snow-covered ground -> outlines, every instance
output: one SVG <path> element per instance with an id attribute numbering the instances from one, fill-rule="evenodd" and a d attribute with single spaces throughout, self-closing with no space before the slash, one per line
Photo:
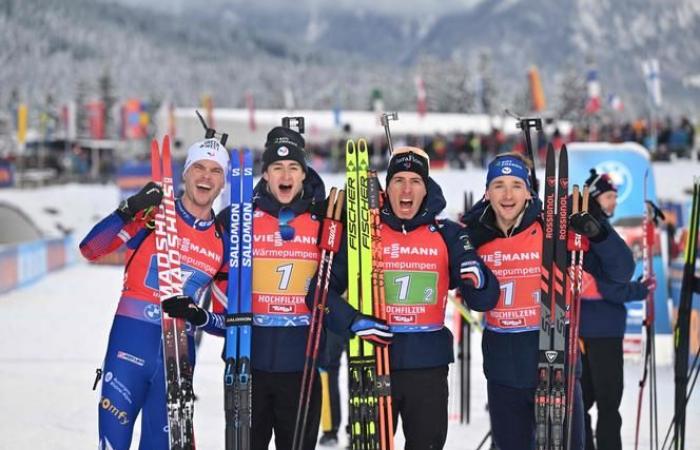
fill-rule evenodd
<path id="1" fill-rule="evenodd" d="M 81 264 L 53 273 L 34 285 L 0 296 L 0 421 L 2 432 L 0 443 L 1 449 L 62 450 L 92 449 L 96 447 L 98 391 L 91 391 L 96 368 L 101 365 L 120 288 L 121 268 Z M 223 380 L 223 367 L 220 359 L 221 339 L 206 336 L 202 341 L 195 376 L 195 388 L 199 399 L 196 406 L 195 418 L 198 449 L 224 449 Z M 469 425 L 450 424 L 446 449 L 475 449 L 488 430 L 488 418 L 484 408 L 486 396 L 484 379 L 481 370 L 480 337 L 474 333 L 472 345 L 472 419 Z M 637 394 L 637 381 L 642 369 L 638 362 L 626 361 L 626 387 L 622 407 L 624 449 L 633 447 Z M 671 419 L 673 404 L 673 379 L 672 366 L 658 367 L 659 422 L 664 433 Z M 688 406 L 687 449 L 700 449 L 700 394 L 696 390 Z M 647 434 L 643 428 L 640 448 L 649 448 Z M 403 448 L 400 433 L 396 438 L 397 448 Z M 649 414 L 645 408 L 642 416 L 646 423 Z"/>
<path id="2" fill-rule="evenodd" d="M 114 267 L 92 266 L 81 262 L 47 277 L 32 285 L 0 296 L 0 449 L 90 449 L 96 447 L 96 428 L 98 391 L 91 391 L 96 368 L 101 365 L 111 322 L 119 295 L 122 269 Z M 76 231 L 78 239 L 104 214 L 116 206 L 118 194 L 114 186 L 68 186 L 33 190 L 0 190 L 0 200 L 22 207 L 42 229 L 51 234 L 68 227 Z M 195 415 L 198 449 L 224 449 L 221 340 L 206 336 L 200 351 L 195 377 L 195 388 L 199 397 Z M 446 449 L 474 449 L 489 429 L 485 408 L 485 382 L 481 370 L 480 337 L 474 334 L 472 346 L 472 423 L 467 426 L 451 422 Z M 681 200 L 694 175 L 700 175 L 700 165 L 686 161 L 673 164 L 654 164 L 659 197 Z M 453 216 L 461 209 L 463 191 L 483 192 L 484 171 L 471 170 L 467 172 L 434 171 L 433 176 L 443 186 L 448 202 L 448 214 Z M 638 378 L 642 369 L 637 361 L 626 361 L 626 388 L 622 408 L 624 449 L 633 447 Z M 660 434 L 664 434 L 672 415 L 673 401 L 673 372 L 670 366 L 658 367 Z M 700 393 L 695 392 L 688 406 L 687 450 L 700 448 L 700 398 Z M 341 186 L 341 176 L 324 176 L 327 186 Z M 649 448 L 647 434 L 643 429 L 640 448 Z M 399 431 L 396 441 L 400 449 L 403 442 Z M 649 414 L 644 410 L 642 417 L 646 420 Z"/>

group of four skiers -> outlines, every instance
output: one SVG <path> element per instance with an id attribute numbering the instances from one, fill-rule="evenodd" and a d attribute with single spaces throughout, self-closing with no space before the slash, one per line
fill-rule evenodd
<path id="1" fill-rule="evenodd" d="M 345 339 L 355 334 L 377 345 L 389 345 L 394 424 L 400 416 L 407 450 L 443 449 L 448 427 L 448 366 L 453 360 L 453 338 L 444 321 L 448 290 L 457 289 L 469 308 L 486 313 L 482 346 L 493 441 L 500 450 L 534 449 L 535 433 L 534 397 L 537 380 L 540 276 L 540 258 L 501 258 L 505 253 L 540 254 L 543 242 L 542 204 L 530 183 L 531 162 L 519 154 L 500 154 L 489 164 L 483 198 L 462 216 L 463 225 L 438 217 L 447 204 L 441 188 L 430 176 L 430 157 L 419 147 L 396 147 L 388 164 L 381 218 L 383 247 L 409 249 L 398 253 L 402 266 L 388 255 L 384 267 L 409 267 L 408 276 L 427 271 L 433 276 L 413 278 L 436 295 L 416 316 L 421 332 L 356 312 L 341 296 L 347 288 L 347 249 L 344 242 L 333 263 L 324 327 Z M 274 432 L 276 449 L 291 449 L 308 333 L 308 321 L 320 251 L 317 240 L 325 210 L 325 185 L 315 170 L 307 165 L 303 136 L 290 128 L 276 127 L 269 132 L 262 159 L 262 177 L 254 189 L 253 240 L 252 425 L 252 449 L 267 449 Z M 84 256 L 92 261 L 126 244 L 126 264 L 123 289 L 112 327 L 104 363 L 101 399 L 98 407 L 100 449 L 129 449 L 136 417 L 141 413 L 140 449 L 165 449 L 169 448 L 158 283 L 153 217 L 162 197 L 162 189 L 152 181 L 97 224 L 79 245 Z M 184 282 L 183 295 L 162 301 L 163 311 L 207 332 L 223 336 L 226 294 L 228 208 L 216 215 L 211 207 L 225 184 L 229 161 L 228 151 L 214 138 L 190 146 L 182 175 L 185 191 L 176 201 L 178 239 Z M 586 435 L 593 446 L 590 426 L 584 430 L 584 412 L 595 400 L 599 408 L 598 449 L 621 448 L 618 408 L 622 391 L 621 318 L 604 327 L 580 325 L 584 343 L 584 382 L 592 387 L 583 397 L 577 380 L 571 448 L 584 449 Z M 581 309 L 598 322 L 597 308 L 612 308 L 621 316 L 621 301 L 645 297 L 648 283 L 629 283 L 635 267 L 631 252 L 607 221 L 615 202 L 569 221 L 575 232 L 589 232 L 582 222 L 597 222 L 583 266 L 590 275 L 592 306 Z M 303 449 L 315 449 L 320 419 L 320 383 L 314 383 Z M 608 178 L 595 176 L 588 180 L 594 200 L 616 192 Z M 197 299 L 209 288 L 215 305 L 210 312 L 197 305 Z M 274 297 L 295 308 L 276 311 L 266 305 Z M 614 366 L 615 383 L 600 372 L 601 359 L 604 366 Z M 523 320 L 502 320 L 516 309 Z M 190 359 L 194 365 L 194 346 L 190 345 Z M 414 246 L 427 251 L 409 251 Z M 288 229 L 280 239 L 281 227 Z"/>

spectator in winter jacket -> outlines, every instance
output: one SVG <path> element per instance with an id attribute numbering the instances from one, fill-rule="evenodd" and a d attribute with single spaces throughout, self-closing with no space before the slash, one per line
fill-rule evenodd
<path id="1" fill-rule="evenodd" d="M 610 279 L 605 272 L 600 271 L 595 275 L 585 272 L 583 277 L 580 328 L 580 336 L 582 343 L 582 357 L 583 369 L 581 381 L 583 394 L 586 432 L 586 450 L 622 450 L 621 433 L 622 420 L 619 410 L 623 392 L 623 342 L 627 313 L 624 303 L 628 301 L 644 299 L 654 286 L 654 279 L 638 282 Z M 613 216 L 617 203 L 617 190 L 608 174 L 599 174 L 591 168 L 591 174 L 584 184 L 589 186 L 591 199 L 590 206 L 591 213 L 600 220 L 606 220 Z M 597 407 L 597 426 L 593 434 L 589 410 L 595 403 Z M 631 252 L 626 248 L 617 257 L 625 258 L 628 265 L 634 264 Z"/>
<path id="2" fill-rule="evenodd" d="M 498 298 L 499 288 L 497 280 L 476 254 L 462 227 L 450 221 L 436 218 L 446 205 L 440 186 L 429 175 L 429 157 L 421 148 L 402 147 L 395 150 L 389 162 L 382 208 L 380 212 L 382 244 L 385 250 L 383 258 L 387 321 L 394 335 L 389 351 L 391 372 L 391 392 L 394 424 L 401 417 L 407 450 L 442 449 L 446 440 L 448 417 L 448 366 L 453 360 L 453 337 L 444 324 L 448 289 L 459 289 L 470 308 L 479 311 L 491 310 Z M 337 329 L 327 322 L 332 331 L 347 334 L 348 329 L 354 333 L 367 335 L 367 328 L 360 328 L 362 316 L 340 297 L 348 285 L 347 264 L 347 251 L 344 245 L 334 261 L 330 285 L 328 317 L 344 325 Z"/>
<path id="3" fill-rule="evenodd" d="M 500 283 L 501 295 L 496 307 L 485 314 L 485 327 L 482 344 L 484 372 L 487 379 L 489 411 L 494 442 L 499 450 L 519 450 L 535 448 L 535 391 L 538 384 L 538 365 L 540 330 L 540 304 L 541 254 L 543 243 L 543 227 L 542 204 L 530 185 L 530 162 L 518 153 L 501 154 L 488 165 L 485 197 L 463 216 L 472 243 L 485 262 L 493 271 Z M 597 233 L 590 235 L 591 247 L 584 259 L 584 267 L 612 281 L 627 282 L 634 269 L 634 263 L 627 258 L 629 251 L 624 242 L 606 221 L 596 224 Z M 577 381 L 574 398 L 572 449 L 583 449 L 583 416 L 580 386 Z M 596 221 L 585 213 L 571 217 L 570 226 L 579 233 L 588 228 L 583 224 Z"/>

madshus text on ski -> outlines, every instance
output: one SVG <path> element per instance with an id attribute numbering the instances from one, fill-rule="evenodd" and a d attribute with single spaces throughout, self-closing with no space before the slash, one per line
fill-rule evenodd
<path id="1" fill-rule="evenodd" d="M 328 377 L 344 346 L 348 356 L 348 449 L 394 449 L 394 435 L 400 425 L 408 449 L 443 449 L 448 434 L 448 369 L 453 360 L 454 337 L 445 323 L 448 302 L 459 313 L 460 417 L 470 422 L 469 340 L 472 329 L 481 332 L 490 427 L 487 437 L 475 436 L 473 444 L 480 448 L 488 441 L 499 450 L 621 448 L 619 402 L 622 394 L 621 373 L 609 372 L 621 358 L 622 336 L 608 334 L 625 300 L 646 299 L 644 369 L 640 383 L 636 433 L 638 442 L 643 391 L 649 379 L 650 441 L 658 448 L 653 318 L 655 278 L 651 261 L 659 210 L 645 196 L 643 278 L 632 281 L 635 264 L 630 248 L 610 224 L 617 200 L 617 188 L 609 176 L 593 171 L 582 186 L 569 181 L 568 148 L 548 145 L 543 180 L 537 180 L 529 132 L 542 129 L 540 118 L 516 118 L 524 133 L 527 152 L 499 154 L 488 164 L 484 192 L 468 195 L 459 223 L 442 217 L 446 204 L 442 188 L 431 176 L 430 157 L 423 148 L 393 145 L 389 124 L 399 116 L 394 112 L 381 117 L 391 153 L 383 181 L 371 165 L 366 139 L 347 140 L 345 186 L 327 191 L 322 178 L 307 161 L 304 117 L 286 117 L 267 133 L 260 179 L 253 182 L 253 151 L 226 147 L 228 135 L 209 128 L 200 115 L 206 138 L 189 146 L 182 174 L 173 174 L 169 136 L 151 146 L 152 180 L 96 225 L 80 243 L 81 254 L 92 261 L 125 245 L 127 250 L 123 286 L 103 363 L 98 425 L 100 449 L 129 449 L 136 417 L 141 416 L 140 449 L 195 449 L 193 377 L 198 330 L 222 337 L 224 442 L 227 450 L 267 449 L 273 439 L 277 449 L 306 450 L 339 443 L 339 416 L 329 420 L 319 441 L 322 408 L 339 412 L 338 376 Z M 676 391 L 674 417 L 666 437 L 675 450 L 685 448 L 685 409 L 696 375 L 697 354 L 689 372 L 689 320 L 692 296 L 700 284 L 695 276 L 700 183 L 695 180 L 681 299 L 674 335 Z M 607 407 L 591 393 L 591 373 L 606 375 L 618 405 Z M 227 206 L 216 215 L 212 208 L 228 181 Z M 586 411 L 597 401 L 600 418 L 594 432 Z M 324 349 L 338 347 L 330 361 Z"/>

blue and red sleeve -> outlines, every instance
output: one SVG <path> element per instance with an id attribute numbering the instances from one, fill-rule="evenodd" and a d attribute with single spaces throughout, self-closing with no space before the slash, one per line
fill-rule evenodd
<path id="1" fill-rule="evenodd" d="M 91 261 L 95 260 L 114 251 L 135 236 L 139 230 L 143 229 L 147 221 L 151 218 L 139 214 L 132 222 L 116 211 L 103 219 L 95 225 L 81 242 L 79 246 L 81 252 L 84 257 Z"/>

